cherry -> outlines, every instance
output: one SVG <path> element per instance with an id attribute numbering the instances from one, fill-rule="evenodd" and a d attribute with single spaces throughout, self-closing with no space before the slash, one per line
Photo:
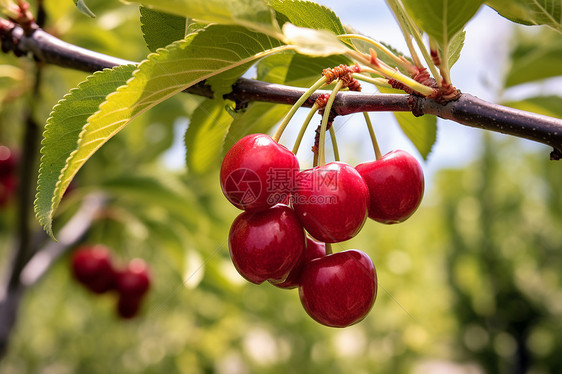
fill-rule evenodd
<path id="1" fill-rule="evenodd" d="M 293 206 L 300 220 L 307 232 L 316 239 L 323 242 L 332 243 L 348 240 L 356 235 L 362 229 L 367 217 L 367 209 L 369 205 L 369 193 L 367 185 L 355 169 L 347 164 L 340 162 L 331 162 L 321 167 L 317 167 L 300 172 L 297 176 L 293 197 Z"/>
<path id="2" fill-rule="evenodd" d="M 253 283 L 259 284 L 267 280 L 283 282 L 298 262 L 304 250 L 305 244 L 305 238 L 304 231 L 293 210 L 287 206 L 279 204 L 269 209 L 258 212 L 243 212 L 234 220 L 229 233 L 229 247 L 231 258 L 236 269 L 244 278 Z"/>
<path id="3" fill-rule="evenodd" d="M 377 293 L 377 277 L 375 268 L 370 258 L 363 252 L 356 250 L 347 250 L 313 260 L 305 266 L 301 275 L 301 284 L 299 288 L 299 294 L 302 305 L 308 314 L 316 321 L 327 326 L 336 327 L 347 327 L 360 321 L 368 314 L 374 303 Z"/>
<path id="4" fill-rule="evenodd" d="M 286 289 L 290 289 L 298 287 L 300 283 L 300 278 L 302 271 L 303 267 L 308 263 L 314 259 L 326 256 L 326 251 L 324 243 L 317 242 L 307 237 L 306 242 L 306 246 L 304 251 L 299 261 L 292 270 L 287 277 L 286 280 L 280 283 L 276 282 L 269 282 L 277 287 Z"/>
<path id="5" fill-rule="evenodd" d="M 130 261 L 125 269 L 121 271 L 117 274 L 117 290 L 121 296 L 125 296 L 129 298 L 138 298 L 144 295 L 150 289 L 150 277 L 148 267 L 145 261 L 137 258 Z"/>
<path id="6" fill-rule="evenodd" d="M 286 148 L 275 141 L 269 136 L 264 134 L 252 134 L 242 138 L 228 151 L 222 163 L 220 174 L 220 181 L 222 190 L 227 199 L 236 207 L 243 210 L 258 210 L 265 209 L 284 201 L 289 195 L 294 182 L 295 176 L 299 169 L 298 161 L 295 155 Z"/>
<path id="7" fill-rule="evenodd" d="M 403 222 L 413 214 L 420 204 L 424 193 L 424 177 L 422 168 L 416 159 L 407 152 L 401 150 L 397 150 L 388 153 L 379 160 L 367 162 L 357 165 L 356 169 L 361 175 L 369 187 L 370 196 L 369 217 L 374 220 L 382 223 L 391 224 Z"/>
<path id="8" fill-rule="evenodd" d="M 142 297 L 133 297 L 127 296 L 120 294 L 118 298 L 116 311 L 119 316 L 124 319 L 129 319 L 135 317 L 138 313 L 140 309 L 142 301 Z"/>
<path id="9" fill-rule="evenodd" d="M 116 284 L 116 273 L 112 265 L 109 249 L 102 245 L 96 245 L 94 246 L 83 246 L 77 249 L 73 255 L 72 260 L 72 268 L 74 276 L 79 282 L 83 284 L 92 291 L 96 293 L 104 293 L 115 288 Z"/>
<path id="10" fill-rule="evenodd" d="M 0 145 L 0 207 L 6 206 L 14 194 L 17 186 L 17 177 L 16 173 L 17 165 L 17 157 L 15 153 L 7 147 Z"/>

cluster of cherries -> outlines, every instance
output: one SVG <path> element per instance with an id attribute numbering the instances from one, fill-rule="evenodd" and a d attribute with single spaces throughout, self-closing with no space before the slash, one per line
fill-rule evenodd
<path id="1" fill-rule="evenodd" d="M 117 307 L 117 312 L 120 317 L 127 319 L 135 317 L 140 310 L 143 298 L 149 290 L 151 281 L 147 264 L 144 260 L 136 258 L 128 262 L 125 268 L 121 269 L 115 267 L 109 250 L 106 246 L 99 245 L 85 245 L 78 248 L 74 251 L 72 258 L 72 271 L 75 279 L 91 291 L 97 294 L 103 294 L 112 291 L 116 291 L 118 296 Z"/>
<path id="2" fill-rule="evenodd" d="M 252 134 L 241 139 L 228 151 L 221 166 L 220 180 L 223 193 L 234 206 L 245 211 L 234 220 L 229 233 L 229 251 L 235 268 L 248 281 L 257 284 L 267 281 L 280 288 L 298 288 L 301 302 L 307 313 L 319 323 L 334 327 L 345 327 L 361 321 L 373 306 L 377 292 L 377 277 L 375 268 L 369 256 L 359 250 L 347 250 L 331 254 L 331 244 L 350 239 L 359 233 L 368 217 L 386 224 L 402 222 L 416 210 L 422 199 L 424 188 L 423 172 L 416 159 L 404 151 L 390 152 L 379 160 L 363 163 L 354 168 L 344 162 L 332 162 L 300 172 L 296 155 L 265 134 Z"/>
<path id="3" fill-rule="evenodd" d="M 12 199 L 16 191 L 17 183 L 17 165 L 18 161 L 15 152 L 6 146 L 0 145 L 0 208 L 7 206 L 8 202 Z"/>

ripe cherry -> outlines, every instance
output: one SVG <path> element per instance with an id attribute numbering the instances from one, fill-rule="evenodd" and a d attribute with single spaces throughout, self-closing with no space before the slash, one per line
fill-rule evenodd
<path id="1" fill-rule="evenodd" d="M 93 246 L 83 246 L 77 249 L 73 255 L 72 260 L 72 267 L 73 273 L 76 279 L 92 291 L 96 293 L 104 293 L 115 288 L 116 284 L 116 273 L 112 265 L 110 253 L 108 248 L 102 245 L 97 245 Z"/>
<path id="2" fill-rule="evenodd" d="M 321 167 L 317 167 L 303 171 L 298 174 L 293 196 L 293 206 L 300 220 L 307 232 L 316 239 L 323 242 L 332 243 L 344 241 L 352 238 L 361 230 L 367 217 L 367 209 L 369 205 L 369 193 L 367 185 L 357 171 L 347 164 L 340 162 L 331 162 Z"/>
<path id="3" fill-rule="evenodd" d="M 295 155 L 286 148 L 275 141 L 269 136 L 264 134 L 252 134 L 240 139 L 227 153 L 222 163 L 220 174 L 221 187 L 224 194 L 233 205 L 242 210 L 258 210 L 265 209 L 284 201 L 289 195 L 294 182 L 295 176 L 299 169 L 298 161 Z"/>
<path id="4" fill-rule="evenodd" d="M 377 293 L 377 278 L 375 268 L 370 258 L 363 252 L 356 250 L 347 250 L 313 260 L 305 266 L 301 275 L 301 284 L 299 288 L 299 294 L 302 305 L 308 314 L 316 321 L 327 326 L 336 327 L 347 327 L 360 321 L 368 314 L 374 303 Z"/>
<path id="5" fill-rule="evenodd" d="M 0 145 L 0 207 L 6 206 L 14 194 L 17 186 L 17 175 L 16 171 L 17 167 L 17 157 L 14 152 L 7 147 Z"/>
<path id="6" fill-rule="evenodd" d="M 264 211 L 256 212 L 243 212 L 234 220 L 229 233 L 229 247 L 231 258 L 236 269 L 244 278 L 253 283 L 259 284 L 267 280 L 283 282 L 298 262 L 304 250 L 305 244 L 305 238 L 304 231 L 293 210 L 286 206 L 280 204 Z"/>
<path id="7" fill-rule="evenodd" d="M 397 150 L 388 153 L 379 160 L 363 163 L 356 166 L 357 170 L 361 175 L 369 187 L 370 195 L 369 218 L 382 223 L 391 224 L 403 222 L 413 214 L 420 204 L 424 193 L 424 177 L 422 168 L 416 159 L 407 152 L 401 150 Z"/>
<path id="8" fill-rule="evenodd" d="M 120 317 L 124 319 L 128 319 L 132 318 L 136 316 L 140 310 L 141 305 L 142 301 L 142 297 L 137 297 L 133 296 L 133 297 L 120 294 L 118 298 L 117 305 L 117 313 Z"/>
<path id="9" fill-rule="evenodd" d="M 121 296 L 125 296 L 129 298 L 138 298 L 144 295 L 150 289 L 150 277 L 148 267 L 145 261 L 137 258 L 130 261 L 125 269 L 121 271 L 117 274 L 117 289 L 120 295 Z"/>
<path id="10" fill-rule="evenodd" d="M 289 274 L 286 279 L 286 280 L 280 283 L 276 282 L 269 282 L 277 287 L 286 289 L 290 289 L 298 287 L 300 283 L 300 278 L 302 271 L 303 267 L 308 263 L 314 259 L 326 256 L 325 243 L 317 242 L 307 237 L 306 242 L 306 246 L 302 255 L 298 263 Z"/>

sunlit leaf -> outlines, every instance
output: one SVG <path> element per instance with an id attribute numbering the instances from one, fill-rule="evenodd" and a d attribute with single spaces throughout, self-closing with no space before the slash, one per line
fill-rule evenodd
<path id="1" fill-rule="evenodd" d="M 95 73 L 65 96 L 55 107 L 46 125 L 41 151 L 42 155 L 39 176 L 37 198 L 35 202 L 35 211 L 38 219 L 49 235 L 53 236 L 51 224 L 54 212 L 58 206 L 61 197 L 70 181 L 59 179 L 69 157 L 78 147 L 79 136 L 88 117 L 97 111 L 98 107 L 105 99 L 108 94 L 114 91 L 128 79 L 135 68 L 134 66 L 122 66 L 112 69 L 108 69 Z"/>
<path id="2" fill-rule="evenodd" d="M 182 39 L 186 36 L 186 28 L 187 18 L 157 11 L 152 9 L 141 6 L 140 9 L 140 15 L 141 27 L 145 41 L 149 50 L 154 52 L 159 48 L 163 48 L 175 41 Z"/>
<path id="3" fill-rule="evenodd" d="M 495 9 L 498 13 L 514 22 L 520 23 L 526 25 L 547 25 L 556 30 L 562 33 L 562 3 L 558 0 L 487 0 L 486 4 Z"/>

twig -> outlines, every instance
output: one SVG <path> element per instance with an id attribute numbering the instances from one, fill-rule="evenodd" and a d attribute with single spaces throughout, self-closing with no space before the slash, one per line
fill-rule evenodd
<path id="1" fill-rule="evenodd" d="M 370 111 L 411 111 L 416 115 L 433 114 L 445 119 L 449 119 L 464 125 L 502 133 L 535 141 L 551 146 L 555 150 L 550 154 L 553 159 L 562 158 L 562 119 L 554 118 L 514 109 L 487 102 L 463 93 L 458 100 L 442 105 L 432 100 L 409 95 L 397 95 L 369 94 L 353 92 L 341 92 L 336 96 L 333 109 L 339 115 Z M 32 35 L 26 36 L 18 25 L 6 26 L 6 22 L 0 22 L 0 35 L 4 51 L 9 47 L 17 54 L 31 53 L 37 59 L 46 63 L 91 72 L 133 62 L 116 58 L 87 50 L 62 41 L 38 28 Z M 233 91 L 224 97 L 239 103 L 257 101 L 284 104 L 294 104 L 306 89 L 274 84 L 241 78 L 233 86 Z M 185 92 L 211 98 L 213 93 L 210 87 L 203 83 L 188 88 Z M 311 108 L 318 96 L 327 92 L 319 91 L 302 105 Z"/>

